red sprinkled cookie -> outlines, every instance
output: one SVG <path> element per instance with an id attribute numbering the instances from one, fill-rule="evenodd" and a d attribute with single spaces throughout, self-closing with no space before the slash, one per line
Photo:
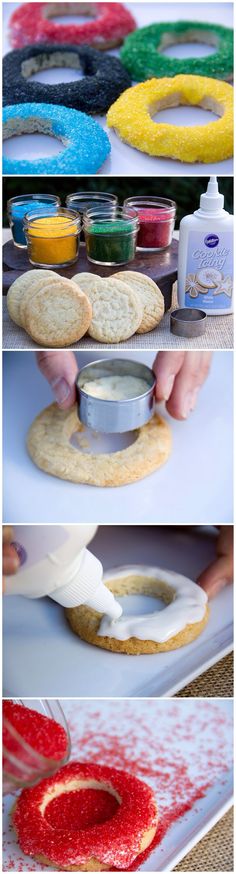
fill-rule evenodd
<path id="1" fill-rule="evenodd" d="M 91 763 L 72 762 L 59 770 L 56 775 L 44 780 L 37 786 L 30 789 L 25 789 L 17 800 L 13 813 L 13 822 L 20 846 L 24 853 L 63 870 L 98 870 L 116 868 L 124 870 L 151 844 L 157 829 L 157 808 L 154 794 L 149 786 L 129 773 Z"/>
<path id="2" fill-rule="evenodd" d="M 63 4 L 63 9 L 68 6 L 68 14 L 73 14 L 72 8 L 74 5 L 74 14 L 80 14 L 80 5 L 82 14 L 84 14 L 83 6 L 91 7 L 91 11 L 86 14 L 93 16 L 85 24 L 60 24 L 53 21 L 47 16 L 51 6 L 48 2 L 33 3 L 29 2 L 20 5 L 13 13 L 10 19 L 10 40 L 13 48 L 21 48 L 26 45 L 43 42 L 48 43 L 66 43 L 77 45 L 86 44 L 102 50 L 119 45 L 128 34 L 135 29 L 136 23 L 130 12 L 120 3 L 103 2 L 87 4 Z M 61 3 L 53 3 L 53 16 L 61 15 Z"/>

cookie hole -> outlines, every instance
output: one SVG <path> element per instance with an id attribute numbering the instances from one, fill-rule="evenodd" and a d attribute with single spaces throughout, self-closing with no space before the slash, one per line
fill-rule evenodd
<path id="1" fill-rule="evenodd" d="M 216 48 L 212 46 L 202 43 L 188 42 L 179 44 L 179 42 L 161 49 L 161 53 L 167 57 L 179 59 L 186 59 L 204 57 L 209 56 L 216 53 Z"/>
<path id="2" fill-rule="evenodd" d="M 201 107 L 185 106 L 181 105 L 181 106 L 162 109 L 159 112 L 152 115 L 152 120 L 157 123 L 172 124 L 178 126 L 185 126 L 192 127 L 197 125 L 201 125 L 203 126 L 218 120 L 218 115 L 210 110 Z"/>
<path id="3" fill-rule="evenodd" d="M 136 431 L 114 434 L 104 434 L 92 431 L 88 428 L 84 428 L 81 432 L 76 431 L 71 437 L 70 442 L 73 447 L 79 451 L 88 454 L 93 454 L 97 455 L 102 454 L 111 454 L 125 449 L 134 443 L 137 437 L 137 433 Z"/>
<path id="4" fill-rule="evenodd" d="M 131 594 L 133 595 L 128 595 L 116 597 L 123 609 L 124 617 L 132 615 L 138 616 L 150 614 L 152 612 L 162 611 L 166 606 L 166 605 L 161 597 L 154 597 L 151 595 L 139 595 Z"/>
<path id="5" fill-rule="evenodd" d="M 170 57 L 181 58 L 204 57 L 215 53 L 219 46 L 219 40 L 217 34 L 212 31 L 204 31 L 199 24 L 199 30 L 190 26 L 183 33 L 179 32 L 178 34 L 166 31 L 162 36 L 159 46 L 158 51 Z"/>
<path id="6" fill-rule="evenodd" d="M 88 17 L 95 19 L 95 15 L 78 15 L 74 14 L 76 15 L 56 15 L 50 16 L 50 20 L 56 24 L 65 25 L 63 24 L 68 25 L 72 24 L 76 25 L 80 25 L 88 23 Z"/>
<path id="7" fill-rule="evenodd" d="M 44 8 L 43 16 L 55 23 L 68 25 L 71 24 L 80 25 L 88 22 L 88 18 L 97 18 L 96 9 L 93 3 L 87 2 L 81 2 L 79 5 L 79 14 L 78 11 L 78 3 L 65 3 L 58 2 L 54 3 L 48 3 Z"/>
<path id="8" fill-rule="evenodd" d="M 24 79 L 29 81 L 52 85 L 70 82 L 83 79 L 83 74 L 80 63 L 79 58 L 77 54 L 69 51 L 56 51 L 51 53 L 43 53 L 28 59 L 21 64 L 21 73 Z"/>
<path id="9" fill-rule="evenodd" d="M 3 153 L 5 157 L 14 160 L 21 160 L 29 158 L 32 160 L 38 160 L 39 158 L 52 157 L 59 154 L 64 148 L 63 143 L 57 139 L 49 135 L 32 133 L 33 134 L 24 134 L 17 136 L 12 136 L 5 140 L 3 148 Z"/>
<path id="10" fill-rule="evenodd" d="M 45 812 L 45 818 L 52 828 L 57 831 L 62 829 L 72 831 L 85 830 L 110 820 L 116 813 L 119 807 L 117 799 L 110 793 L 101 789 L 86 788 L 63 793 L 53 799 L 47 806 Z"/>
<path id="11" fill-rule="evenodd" d="M 63 83 L 63 84 L 71 82 L 80 80 L 84 78 L 82 71 L 77 69 L 73 69 L 68 67 L 64 67 L 58 68 L 49 69 L 45 69 L 37 72 L 28 77 L 28 81 L 37 82 L 51 86 Z"/>

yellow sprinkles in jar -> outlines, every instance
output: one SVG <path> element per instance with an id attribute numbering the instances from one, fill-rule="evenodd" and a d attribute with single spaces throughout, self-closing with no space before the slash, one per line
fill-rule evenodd
<path id="1" fill-rule="evenodd" d="M 78 250 L 80 226 L 80 217 L 71 211 L 61 210 L 57 214 L 49 215 L 30 215 L 26 217 L 25 230 L 27 241 L 29 259 L 32 264 L 44 266 L 63 266 L 74 262 L 78 256 Z"/>

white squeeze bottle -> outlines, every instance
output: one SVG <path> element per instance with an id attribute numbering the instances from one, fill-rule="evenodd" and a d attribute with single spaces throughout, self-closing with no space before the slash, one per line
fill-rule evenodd
<path id="1" fill-rule="evenodd" d="M 22 595 L 29 598 L 39 598 L 47 595 L 58 603 L 65 607 L 73 607 L 85 604 L 115 619 L 119 618 L 122 612 L 122 608 L 108 588 L 104 584 L 102 580 L 103 572 L 102 564 L 86 547 L 97 531 L 97 525 L 29 526 L 15 526 L 13 543 L 20 561 L 20 567 L 15 575 L 6 577 L 5 595 Z"/>
<path id="2" fill-rule="evenodd" d="M 217 177 L 211 175 L 208 185 L 207 190 L 200 198 L 200 208 L 190 215 L 185 216 L 181 221 L 180 226 L 178 258 L 178 297 L 179 307 L 187 307 L 203 309 L 208 315 L 224 315 L 233 313 L 233 216 L 224 210 L 224 196 L 219 193 Z"/>

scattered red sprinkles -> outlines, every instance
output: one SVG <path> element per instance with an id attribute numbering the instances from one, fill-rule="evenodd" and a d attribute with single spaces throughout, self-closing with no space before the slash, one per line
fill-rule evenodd
<path id="1" fill-rule="evenodd" d="M 72 762 L 59 770 L 56 775 L 42 781 L 35 787 L 24 790 L 18 800 L 13 819 L 21 848 L 26 854 L 34 856 L 42 855 L 59 867 L 81 865 L 93 857 L 110 867 L 115 865 L 119 869 L 127 869 L 137 857 L 143 835 L 157 824 L 157 811 L 153 793 L 149 786 L 129 773 L 95 764 Z M 76 829 L 77 812 L 74 818 L 76 803 L 75 794 L 79 799 L 80 792 L 70 792 L 76 788 L 74 783 L 82 780 L 105 784 L 108 790 L 114 791 L 120 800 L 116 807 L 114 814 L 109 816 L 109 820 L 95 822 L 89 827 Z M 59 825 L 53 811 L 53 821 L 49 808 L 49 817 L 44 815 L 43 805 L 54 792 L 69 793 L 72 797 L 61 812 Z M 59 810 L 59 796 L 55 808 Z M 71 828 L 70 813 L 73 819 Z M 53 805 L 53 799 L 48 808 Z M 91 816 L 91 809 L 87 816 Z"/>
<path id="2" fill-rule="evenodd" d="M 169 246 L 171 242 L 174 224 L 173 210 L 161 207 L 159 208 L 136 208 L 138 213 L 140 225 L 137 240 L 137 246 L 144 248 L 163 248 Z"/>
<path id="3" fill-rule="evenodd" d="M 105 43 L 122 42 L 125 36 L 135 29 L 136 25 L 133 17 L 129 11 L 120 3 L 101 2 L 92 4 L 92 13 L 97 16 L 94 20 L 88 17 L 88 22 L 75 24 L 59 24 L 47 18 L 47 14 L 49 6 L 48 2 L 30 2 L 19 5 L 10 18 L 11 44 L 13 48 L 19 48 L 31 44 L 44 42 L 51 43 L 66 43 L 80 45 L 84 43 L 100 48 Z M 59 2 L 57 14 L 60 14 Z M 78 3 L 78 15 L 80 4 Z"/>
<path id="4" fill-rule="evenodd" d="M 155 840 L 145 853 L 127 867 L 128 870 L 140 869 L 145 859 L 155 847 L 154 870 L 159 870 L 158 864 L 165 858 L 166 847 L 171 846 L 171 827 L 184 818 L 187 840 L 195 812 L 201 810 L 201 801 L 212 786 L 217 795 L 224 800 L 224 783 L 228 779 L 232 765 L 232 745 L 233 735 L 230 702 L 221 701 L 161 700 L 141 700 L 121 701 L 117 699 L 109 701 L 63 701 L 62 705 L 70 728 L 73 758 L 121 769 L 145 780 L 152 789 L 158 805 L 159 820 Z M 42 870 L 40 864 L 26 857 L 19 847 L 9 824 L 8 810 L 12 805 L 12 798 L 5 800 L 5 830 L 3 836 L 4 871 L 33 872 Z M 53 816 L 53 801 L 50 808 Z"/>

